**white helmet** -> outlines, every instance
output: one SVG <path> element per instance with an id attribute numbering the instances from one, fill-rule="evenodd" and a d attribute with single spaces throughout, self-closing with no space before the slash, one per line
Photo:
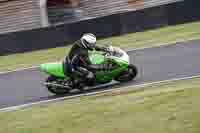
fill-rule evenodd
<path id="1" fill-rule="evenodd" d="M 93 49 L 95 47 L 96 43 L 96 36 L 95 35 L 91 33 L 86 33 L 88 34 L 84 34 L 81 38 L 81 41 L 84 48 Z"/>

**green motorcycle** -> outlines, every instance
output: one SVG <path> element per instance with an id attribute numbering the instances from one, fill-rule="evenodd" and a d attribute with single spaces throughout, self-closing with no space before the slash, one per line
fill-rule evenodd
<path id="1" fill-rule="evenodd" d="M 104 70 L 98 71 L 93 71 L 94 75 L 95 75 L 95 79 L 93 83 L 84 83 L 84 86 L 81 88 L 77 88 L 80 90 L 84 90 L 84 87 L 90 87 L 111 82 L 113 80 L 121 82 L 127 82 L 132 80 L 136 77 L 138 72 L 136 66 L 135 66 L 131 64 L 130 63 L 129 55 L 123 50 L 117 47 L 115 47 L 109 46 L 109 51 L 111 52 L 101 52 L 93 51 L 89 53 L 89 57 L 91 64 L 107 64 L 112 65 L 112 70 L 108 71 Z M 62 95 L 68 93 L 72 90 L 77 89 L 76 86 L 77 82 L 74 82 L 79 78 L 76 73 L 72 73 L 66 76 L 64 72 L 64 62 L 60 61 L 62 62 L 49 63 L 41 64 L 40 69 L 44 72 L 48 74 L 49 76 L 46 80 L 45 85 L 50 92 L 55 94 L 58 95 Z"/>

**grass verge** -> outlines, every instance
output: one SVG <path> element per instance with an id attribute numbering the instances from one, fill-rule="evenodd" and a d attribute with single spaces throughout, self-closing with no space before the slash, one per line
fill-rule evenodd
<path id="1" fill-rule="evenodd" d="M 175 26 L 171 26 L 159 29 L 151 30 L 143 32 L 133 33 L 117 37 L 113 37 L 105 39 L 98 41 L 99 44 L 111 44 L 115 46 L 119 46 L 123 48 L 137 48 L 148 47 L 159 46 L 167 43 L 168 44 L 183 41 L 195 39 L 199 39 L 200 37 L 200 22 L 194 22 L 196 23 L 191 23 L 180 25 Z M 42 63 L 46 62 L 55 61 L 62 59 L 67 53 L 70 47 L 68 46 L 69 47 L 64 47 L 54 48 L 46 50 L 42 50 L 31 52 L 21 54 L 17 54 L 5 56 L 0 56 L 0 71 L 7 71 L 15 69 L 24 67 L 28 67 Z"/>
<path id="2" fill-rule="evenodd" d="M 200 119 L 199 115 L 200 109 L 199 97 L 200 91 L 200 78 L 192 79 L 191 80 L 179 81 L 157 84 L 144 87 L 138 90 L 136 88 L 130 87 L 126 89 L 114 90 L 112 92 L 94 96 L 88 96 L 61 102 L 44 105 L 39 105 L 29 108 L 13 112 L 0 112 L 0 126 L 1 124 L 0 132 L 5 133 L 34 133 L 36 132 L 41 133 L 45 132 L 50 133 L 107 133 L 113 132 L 118 133 L 131 133 L 135 132 L 140 133 L 181 133 L 185 132 L 190 133 L 196 133 L 200 132 Z"/>

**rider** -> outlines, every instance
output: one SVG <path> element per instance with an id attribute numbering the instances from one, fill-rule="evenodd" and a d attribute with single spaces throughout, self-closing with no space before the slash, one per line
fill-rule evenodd
<path id="1" fill-rule="evenodd" d="M 91 71 L 92 69 L 101 70 L 110 70 L 111 68 L 111 66 L 109 64 L 93 65 L 90 63 L 89 58 L 88 51 L 90 50 L 94 50 L 107 52 L 110 50 L 108 49 L 109 48 L 96 46 L 96 37 L 95 35 L 91 33 L 86 33 L 88 34 L 84 34 L 79 40 L 74 43 L 70 51 L 68 56 L 66 57 L 65 64 L 65 74 L 69 73 L 70 72 L 74 72 L 76 73 L 85 81 L 91 82 L 94 81 L 94 75 L 92 71 Z"/>

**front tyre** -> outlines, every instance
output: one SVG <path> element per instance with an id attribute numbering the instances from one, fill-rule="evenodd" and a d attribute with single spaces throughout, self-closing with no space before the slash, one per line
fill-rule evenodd
<path id="1" fill-rule="evenodd" d="M 123 72 L 116 78 L 115 79 L 116 81 L 123 82 L 127 82 L 132 80 L 137 76 L 138 72 L 137 67 L 131 64 L 128 66 L 128 70 L 127 70 Z"/>
<path id="2" fill-rule="evenodd" d="M 63 87 L 51 85 L 46 85 L 47 88 L 49 92 L 50 92 L 57 95 L 63 95 L 69 93 L 69 89 L 67 89 Z M 59 79 L 53 76 L 50 76 L 46 79 L 46 83 L 52 84 L 50 83 L 55 84 L 60 84 L 60 83 Z"/>

